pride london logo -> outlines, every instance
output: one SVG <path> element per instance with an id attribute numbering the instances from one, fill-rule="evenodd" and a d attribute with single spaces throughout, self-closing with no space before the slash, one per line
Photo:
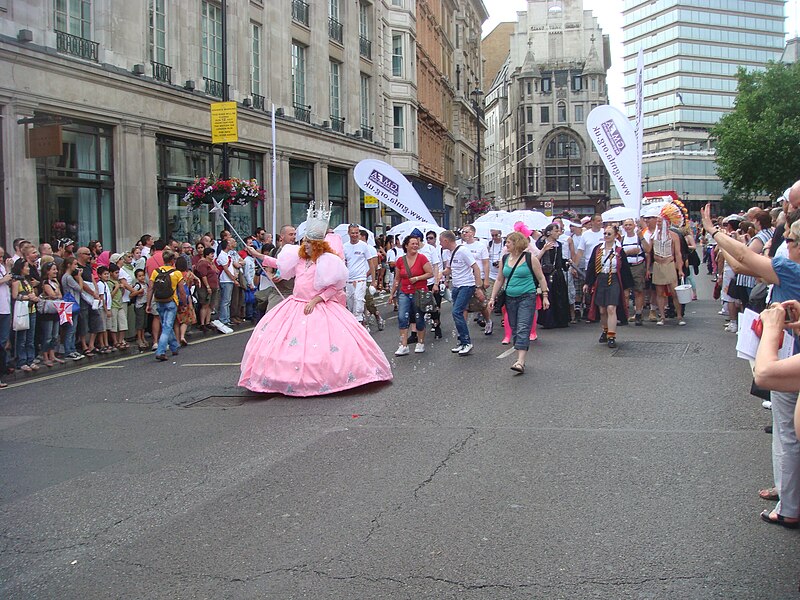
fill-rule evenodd
<path id="1" fill-rule="evenodd" d="M 613 120 L 608 120 L 602 123 L 602 128 L 608 140 L 612 146 L 616 156 L 619 156 L 626 147 L 625 143 L 621 134 Z"/>

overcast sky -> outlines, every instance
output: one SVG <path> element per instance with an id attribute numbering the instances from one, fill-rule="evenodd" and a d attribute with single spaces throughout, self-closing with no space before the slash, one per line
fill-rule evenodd
<path id="1" fill-rule="evenodd" d="M 603 33 L 610 36 L 612 56 L 612 67 L 608 75 L 609 103 L 624 110 L 624 97 L 622 69 L 623 65 L 622 24 L 622 0 L 583 0 L 584 10 L 591 10 L 598 20 Z M 527 0 L 483 0 L 490 16 L 483 28 L 484 35 L 490 32 L 499 22 L 508 21 L 517 21 L 516 12 L 527 10 Z M 800 26 L 798 7 L 799 0 L 788 0 L 786 11 L 788 17 L 786 22 L 787 38 L 799 36 Z M 616 5 L 618 9 L 612 9 Z"/>

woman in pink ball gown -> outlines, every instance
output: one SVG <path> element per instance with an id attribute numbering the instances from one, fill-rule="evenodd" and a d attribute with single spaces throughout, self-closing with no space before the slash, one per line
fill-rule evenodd
<path id="1" fill-rule="evenodd" d="M 385 355 L 366 330 L 336 299 L 346 282 L 348 271 L 343 260 L 337 256 L 326 240 L 306 240 L 299 246 L 285 246 L 276 259 L 264 256 L 264 265 L 280 271 L 280 276 L 285 279 L 295 277 L 294 293 L 265 315 L 256 327 L 246 347 L 242 361 L 239 385 L 256 392 L 273 393 L 303 397 L 329 394 L 375 382 L 391 380 L 393 376 Z"/>

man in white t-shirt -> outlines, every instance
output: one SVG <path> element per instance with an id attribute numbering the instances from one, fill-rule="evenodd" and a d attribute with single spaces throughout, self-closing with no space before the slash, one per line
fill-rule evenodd
<path id="1" fill-rule="evenodd" d="M 405 254 L 402 247 L 402 241 L 399 235 L 394 237 L 394 247 L 390 249 L 387 253 L 388 277 L 388 286 L 390 290 L 392 288 L 395 274 L 395 269 L 397 261 Z M 396 312 L 398 309 L 398 303 L 395 301 L 393 310 Z"/>
<path id="2" fill-rule="evenodd" d="M 473 225 L 465 225 L 462 229 L 462 245 L 472 254 L 476 261 L 480 270 L 481 286 L 484 292 L 491 290 L 490 275 L 490 265 L 488 248 L 485 243 L 475 238 L 476 231 Z M 490 312 L 485 305 L 478 316 L 478 325 L 485 327 L 484 331 L 485 335 L 492 335 L 493 325 Z"/>
<path id="3" fill-rule="evenodd" d="M 359 238 L 360 226 L 351 224 L 348 228 L 349 239 L 343 246 L 346 264 L 348 268 L 348 277 L 346 288 L 347 307 L 360 323 L 364 324 L 365 295 L 367 284 L 367 278 L 370 274 L 369 257 L 369 246 Z"/>
<path id="4" fill-rule="evenodd" d="M 466 309 L 474 293 L 480 300 L 485 301 L 486 297 L 482 287 L 483 282 L 479 266 L 471 252 L 463 244 L 457 247 L 455 234 L 451 231 L 446 231 L 440 234 L 440 243 L 442 250 L 443 275 L 451 278 L 452 316 L 458 333 L 459 345 L 451 350 L 462 356 L 469 354 L 473 347 L 470 337 L 465 315 Z"/>

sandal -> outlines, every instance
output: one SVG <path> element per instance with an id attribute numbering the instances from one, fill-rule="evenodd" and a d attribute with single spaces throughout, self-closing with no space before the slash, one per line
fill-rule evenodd
<path id="1" fill-rule="evenodd" d="M 800 525 L 800 521 L 796 520 L 792 521 L 788 521 L 781 515 L 776 513 L 776 519 L 771 518 L 771 514 L 769 510 L 765 510 L 760 513 L 761 519 L 766 522 L 774 525 L 778 525 L 788 529 L 797 529 Z"/>
<path id="2" fill-rule="evenodd" d="M 43 361 L 43 364 L 49 368 L 52 368 L 54 365 L 54 363 L 50 361 Z"/>
<path id="3" fill-rule="evenodd" d="M 4 382 L 0 381 L 0 389 L 2 389 L 8 387 L 9 384 L 8 384 Z"/>
<path id="4" fill-rule="evenodd" d="M 181 338 L 179 341 L 180 345 L 184 347 L 188 346 L 188 342 L 184 339 L 186 338 Z"/>
<path id="5" fill-rule="evenodd" d="M 758 491 L 758 494 L 761 499 L 775 501 L 779 500 L 779 495 L 776 488 L 772 487 L 773 488 L 762 489 Z"/>
<path id="6" fill-rule="evenodd" d="M 510 369 L 520 374 L 524 374 L 525 369 L 525 365 L 521 363 L 517 362 L 510 367 Z"/>

